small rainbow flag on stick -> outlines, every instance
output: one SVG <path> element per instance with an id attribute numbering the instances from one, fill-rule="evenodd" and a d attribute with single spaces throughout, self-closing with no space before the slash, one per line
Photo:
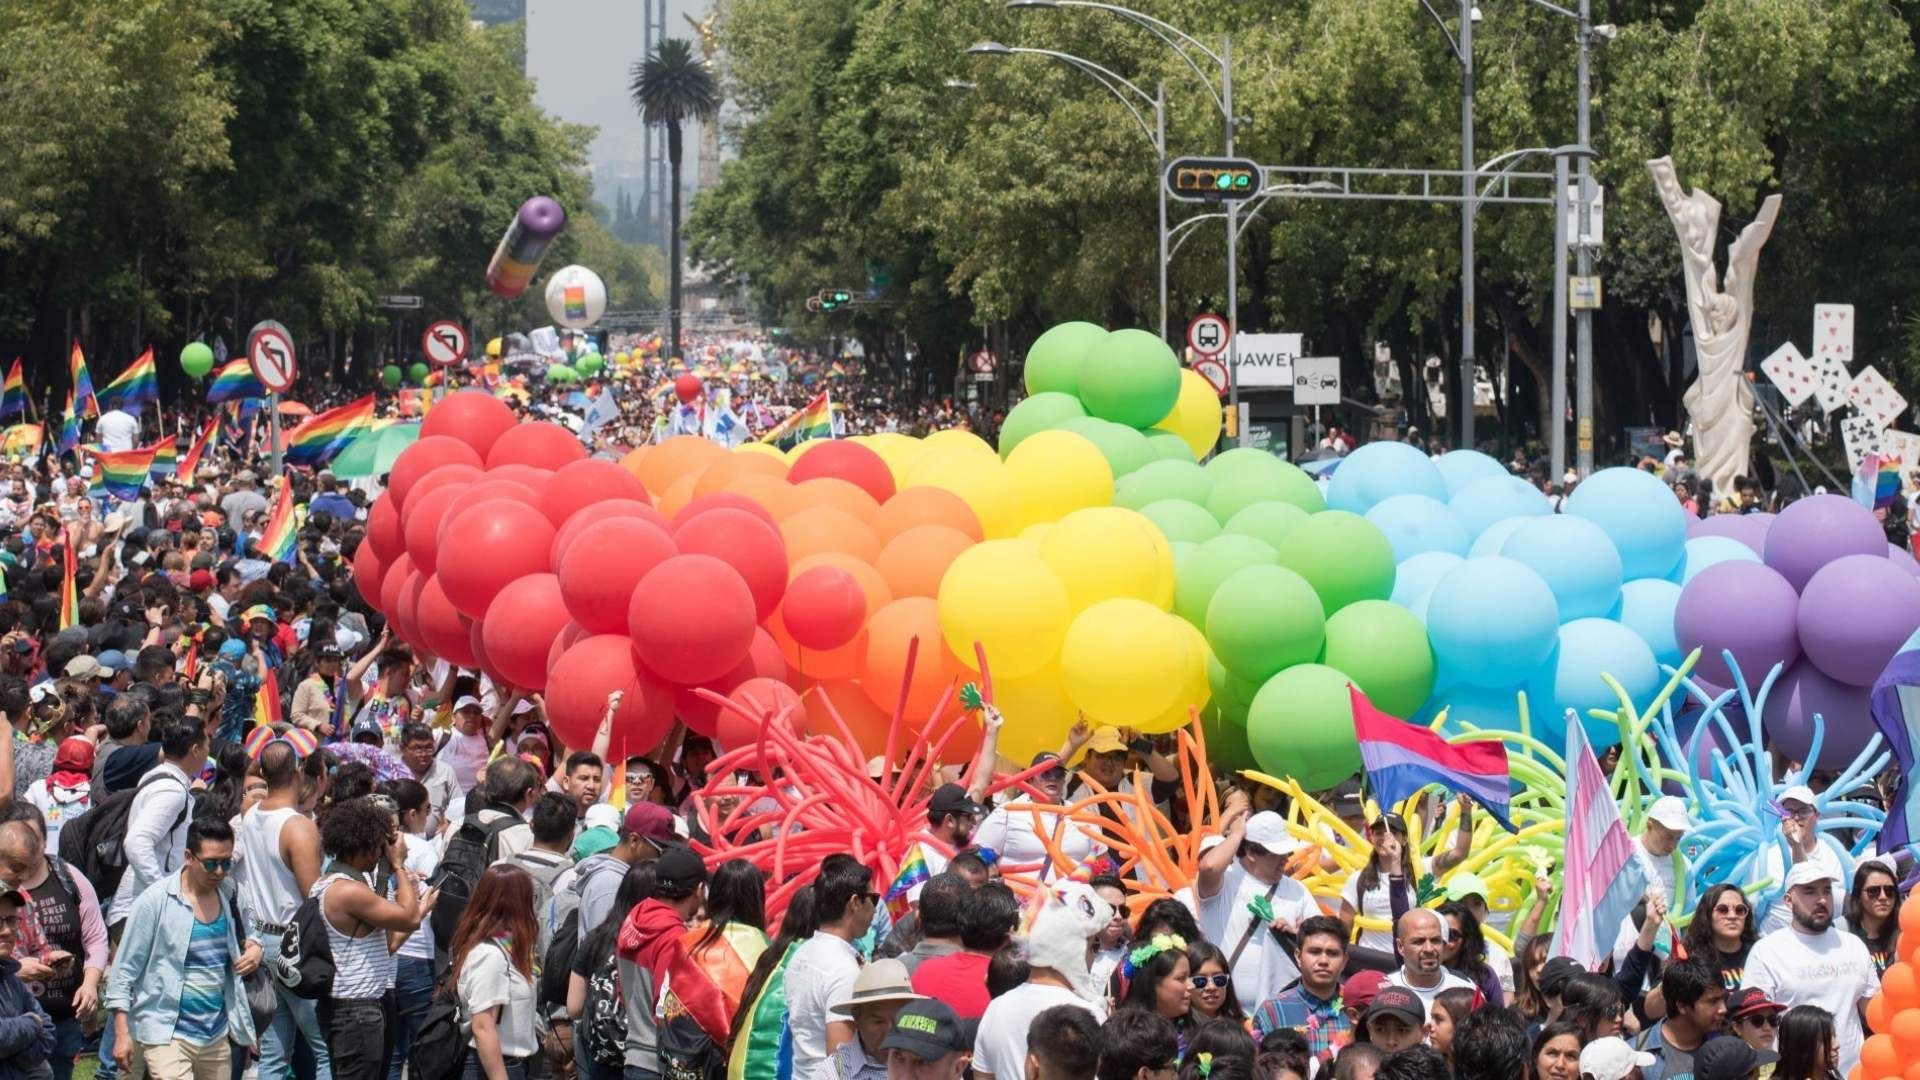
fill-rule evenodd
<path id="1" fill-rule="evenodd" d="M 291 562 L 295 546 L 296 529 L 291 482 L 283 479 L 279 491 L 271 508 L 257 545 L 270 561 Z"/>
<path id="2" fill-rule="evenodd" d="M 147 482 L 157 447 L 115 452 L 90 451 L 94 459 L 95 474 L 92 487 L 122 501 L 132 501 L 138 498 L 142 487 Z"/>
<path id="3" fill-rule="evenodd" d="M 790 449 L 801 442 L 822 438 L 830 438 L 832 433 L 830 393 L 822 391 L 806 405 L 766 432 L 759 441 L 774 443 L 782 449 Z"/>
<path id="4" fill-rule="evenodd" d="M 268 392 L 255 375 L 247 358 L 241 357 L 230 361 L 219 369 L 209 386 L 206 400 L 210 404 L 241 399 L 266 397 Z"/>
<path id="5" fill-rule="evenodd" d="M 70 390 L 68 397 L 67 405 L 57 445 L 55 450 L 56 454 L 65 454 L 78 446 L 80 440 L 82 418 L 76 410 L 75 394 Z"/>
<path id="6" fill-rule="evenodd" d="M 0 390 L 0 420 L 17 413 L 24 415 L 27 407 L 27 400 L 21 359 L 16 358 L 5 379 L 4 388 Z"/>
<path id="7" fill-rule="evenodd" d="M 276 674 L 272 667 L 266 666 L 261 673 L 261 684 L 256 692 L 254 707 L 254 718 L 257 728 L 268 728 L 281 722 L 282 718 L 279 687 Z"/>
<path id="8" fill-rule="evenodd" d="M 908 895 L 911 889 L 927 881 L 930 877 L 930 869 L 921 846 L 915 843 L 911 853 L 902 863 L 897 874 L 884 895 L 883 900 L 892 921 L 897 922 L 910 910 L 911 904 Z"/>
<path id="9" fill-rule="evenodd" d="M 131 413 L 137 413 L 141 404 L 148 401 L 157 401 L 158 396 L 155 363 L 152 349 L 150 345 L 129 367 L 100 392 L 100 396 L 108 401 L 108 408 L 116 408 Z"/>
<path id="10" fill-rule="evenodd" d="M 209 447 L 219 424 L 218 417 L 208 420 L 201 433 L 178 463 L 177 475 L 182 484 L 191 484 L 198 466 L 204 454 Z"/>
<path id="11" fill-rule="evenodd" d="M 77 340 L 73 343 L 70 355 L 70 372 L 72 384 L 69 411 L 70 416 L 75 414 L 71 403 L 76 402 L 88 410 L 86 414 L 97 417 L 101 414 L 86 362 Z"/>
<path id="12" fill-rule="evenodd" d="M 285 459 L 288 464 L 316 468 L 325 464 L 341 451 L 357 436 L 370 428 L 373 418 L 375 397 L 369 394 L 355 402 L 314 415 L 291 432 L 286 438 Z"/>

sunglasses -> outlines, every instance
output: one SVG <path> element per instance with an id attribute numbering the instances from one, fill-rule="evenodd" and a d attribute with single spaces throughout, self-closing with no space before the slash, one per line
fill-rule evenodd
<path id="1" fill-rule="evenodd" d="M 1760 1027 L 1774 1028 L 1778 1026 L 1778 1020 L 1776 1016 L 1770 1013 L 1763 1013 L 1758 1015 L 1738 1018 L 1738 1021 Z"/>
<path id="2" fill-rule="evenodd" d="M 1866 897 L 1877 899 L 1888 899 L 1897 897 L 1898 893 L 1897 885 L 1876 885 L 1866 887 L 1861 890 Z"/>
<path id="3" fill-rule="evenodd" d="M 859 894 L 860 898 L 869 903 L 876 904 L 880 901 L 880 894 L 872 891 L 866 891 Z"/>
<path id="4" fill-rule="evenodd" d="M 230 870 L 233 862 L 232 858 L 222 859 L 197 859 L 205 872 L 210 873 L 224 873 Z"/>
<path id="5" fill-rule="evenodd" d="M 1731 915 L 1739 917 L 1744 917 L 1749 914 L 1750 908 L 1743 904 L 1738 906 L 1716 905 L 1712 912 L 1717 915 Z"/>
<path id="6" fill-rule="evenodd" d="M 1217 973 L 1210 975 L 1199 975 L 1189 977 L 1192 988 L 1196 990 L 1203 990 L 1211 987 L 1215 989 L 1225 989 L 1231 982 L 1231 975 L 1226 973 Z"/>

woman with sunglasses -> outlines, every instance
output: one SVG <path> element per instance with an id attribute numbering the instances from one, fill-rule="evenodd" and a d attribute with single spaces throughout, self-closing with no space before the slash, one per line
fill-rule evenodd
<path id="1" fill-rule="evenodd" d="M 1847 927 L 1863 941 L 1873 959 L 1877 974 L 1884 974 L 1887 968 L 1898 959 L 1899 920 L 1896 914 L 1899 902 L 1898 880 L 1888 864 L 1878 859 L 1866 859 L 1857 866 L 1843 909 Z"/>
<path id="2" fill-rule="evenodd" d="M 1741 986 L 1748 952 L 1759 936 L 1750 903 L 1740 887 L 1731 883 L 1722 883 L 1705 889 L 1683 936 L 1687 955 L 1706 958 L 1715 964 L 1729 994 Z"/>
<path id="3" fill-rule="evenodd" d="M 1774 1051 L 1781 1015 L 1786 1011 L 1786 1007 L 1770 1000 L 1765 991 L 1755 988 L 1744 988 L 1730 994 L 1727 999 L 1726 1032 L 1739 1037 L 1756 1051 Z"/>
<path id="4" fill-rule="evenodd" d="M 1189 980 L 1192 992 L 1190 1018 L 1195 1027 L 1217 1018 L 1244 1024 L 1246 1015 L 1232 989 L 1232 976 L 1223 951 L 1209 941 L 1195 940 L 1188 945 L 1186 952 L 1190 971 Z"/>

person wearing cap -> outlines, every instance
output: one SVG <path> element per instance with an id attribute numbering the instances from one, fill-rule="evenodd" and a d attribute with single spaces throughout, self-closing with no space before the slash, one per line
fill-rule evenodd
<path id="1" fill-rule="evenodd" d="M 1387 975 L 1386 984 L 1405 988 L 1415 994 L 1430 1012 L 1437 995 L 1448 989 L 1476 989 L 1473 983 L 1446 968 L 1441 961 L 1450 931 L 1446 919 L 1432 908 L 1414 908 L 1401 915 L 1395 926 L 1395 945 L 1403 965 Z"/>
<path id="2" fill-rule="evenodd" d="M 1095 783 L 1101 790 L 1131 794 L 1134 787 L 1127 768 L 1129 754 L 1138 754 L 1157 785 L 1173 785 L 1179 782 L 1177 767 L 1153 749 L 1152 741 L 1132 732 L 1107 725 L 1090 726 L 1083 717 L 1070 729 L 1060 757 L 1078 771 L 1079 776 L 1069 789 L 1066 801 L 1072 802 L 1093 796 Z M 1173 792 L 1162 790 L 1154 794 L 1170 796 Z"/>
<path id="3" fill-rule="evenodd" d="M 1714 965 L 1700 956 L 1670 962 L 1660 976 L 1660 991 L 1666 1006 L 1666 1017 L 1645 1029 L 1634 1042 L 1634 1046 L 1655 1056 L 1655 1062 L 1643 1068 L 1643 1080 L 1659 1080 L 1662 1076 L 1681 1079 L 1696 1072 L 1694 1057 L 1704 1043 L 1724 1029 L 1727 1012 L 1727 994 Z"/>
<path id="4" fill-rule="evenodd" d="M 879 1046 L 886 1058 L 888 1080 L 959 1080 L 967 1074 L 974 1043 L 973 1033 L 948 1005 L 937 1000 L 923 999 L 904 1004 L 895 1015 L 893 1025 Z"/>
<path id="5" fill-rule="evenodd" d="M 23 797 L 40 812 L 45 825 L 45 852 L 57 855 L 60 831 L 66 821 L 84 814 L 92 805 L 91 771 L 95 754 L 94 743 L 83 735 L 71 735 L 60 740 L 52 761 L 49 775 L 30 783 Z"/>
<path id="6" fill-rule="evenodd" d="M 1027 981 L 992 999 L 981 1017 L 975 1037 L 972 1067 L 976 1080 L 1009 1080 L 1028 1076 L 1028 1036 L 1034 1016 L 1059 1004 L 1084 1009 L 1101 1023 L 1107 1018 L 1104 989 L 1093 985 L 1086 961 L 1090 943 L 1102 931 L 1111 914 L 1108 905 L 1083 883 L 1069 882 L 1055 886 L 1026 936 L 1030 969 Z"/>
<path id="7" fill-rule="evenodd" d="M 1781 838 L 1785 841 L 1786 855 L 1782 855 L 1782 845 L 1770 839 L 1766 842 L 1749 885 L 1776 884 L 1787 879 L 1790 870 L 1807 863 L 1815 864 L 1832 884 L 1832 911 L 1839 914 L 1844 908 L 1847 871 L 1833 850 L 1820 842 L 1820 814 L 1817 795 L 1805 784 L 1793 784 L 1782 790 L 1777 801 Z M 1782 897 L 1769 906 L 1761 919 L 1759 928 L 1762 935 L 1788 928 L 1794 920 L 1790 907 Z"/>
<path id="8" fill-rule="evenodd" d="M 1562 994 L 1569 982 L 1578 975 L 1585 973 L 1586 969 L 1571 957 L 1557 956 L 1549 958 L 1542 968 L 1537 987 L 1547 1009 L 1540 1019 L 1541 1026 L 1559 1019 L 1563 1012 Z"/>
<path id="9" fill-rule="evenodd" d="M 946 783 L 936 789 L 930 799 L 928 812 L 928 835 L 940 844 L 944 844 L 948 850 L 943 852 L 933 845 L 921 845 L 921 852 L 928 865 L 928 877 L 944 872 L 951 853 L 968 846 L 980 821 L 988 814 L 987 808 L 973 798 L 967 789 L 956 783 Z M 908 893 L 909 901 L 917 901 L 922 885 L 916 884 Z"/>
<path id="10" fill-rule="evenodd" d="M 663 1072 L 658 1016 L 659 994 L 670 973 L 687 962 L 684 933 L 703 905 L 708 874 L 702 858 L 686 846 L 672 846 L 655 861 L 656 886 L 652 896 L 629 912 L 619 931 L 616 946 L 621 997 L 627 1018 L 625 1070 L 630 1080 L 657 1077 Z M 689 995 L 680 999 L 706 1030 L 724 1030 L 729 1018 L 717 993 L 709 997 Z M 795 1046 L 794 1077 L 810 1075 L 799 1070 L 799 1046 Z M 853 980 L 850 976 L 844 989 L 850 991 Z"/>
<path id="11" fill-rule="evenodd" d="M 1771 1000 L 1765 991 L 1757 987 L 1743 987 L 1730 993 L 1727 1002 L 1727 1033 L 1736 1035 L 1758 1051 L 1775 1051 L 1781 1014 L 1787 1010 L 1785 1006 Z"/>
<path id="12" fill-rule="evenodd" d="M 1321 912 L 1303 884 L 1286 873 L 1288 860 L 1301 847 L 1279 815 L 1269 810 L 1250 815 L 1247 796 L 1237 788 L 1228 794 L 1222 812 L 1224 841 L 1200 857 L 1195 889 L 1200 927 L 1205 937 L 1223 949 L 1233 975 L 1234 991 L 1243 1011 L 1250 1012 L 1293 980 L 1299 973 L 1290 953 L 1292 938 L 1302 921 Z"/>
<path id="13" fill-rule="evenodd" d="M 1296 964 L 1300 972 L 1298 981 L 1261 1003 L 1250 1016 L 1255 1038 L 1263 1038 L 1274 1030 L 1291 1029 L 1299 1032 L 1307 1039 L 1309 1053 L 1325 1067 L 1351 1038 L 1352 1021 L 1342 1008 L 1339 980 L 1345 965 L 1347 952 L 1346 932 L 1337 920 L 1323 915 L 1304 919 L 1297 932 Z"/>
<path id="14" fill-rule="evenodd" d="M 847 997 L 831 1006 L 831 1013 L 852 1018 L 857 1037 L 840 1046 L 813 1074 L 819 1080 L 883 1080 L 887 1075 L 887 1053 L 881 1046 L 893 1030 L 896 1017 L 906 1003 L 928 1000 L 912 990 L 905 967 L 898 960 L 882 959 L 873 962 L 862 969 Z"/>
<path id="15" fill-rule="evenodd" d="M 1382 987 L 1368 1005 L 1355 1037 L 1376 1047 L 1383 1053 L 1389 1054 L 1420 1043 L 1425 1035 L 1428 1018 L 1427 1006 L 1420 997 L 1405 988 L 1389 985 Z"/>
<path id="16" fill-rule="evenodd" d="M 1795 863 L 1785 877 L 1785 896 L 1776 904 L 1790 908 L 1790 926 L 1763 935 L 1750 951 L 1744 976 L 1745 984 L 1764 991 L 1771 999 L 1790 1008 L 1797 1005 L 1817 1005 L 1833 1015 L 1842 1075 L 1848 1073 L 1859 1059 L 1863 1036 L 1861 1008 L 1879 988 L 1879 975 L 1863 941 L 1833 926 L 1835 879 L 1819 860 Z"/>
<path id="17" fill-rule="evenodd" d="M 344 711 L 346 694 L 341 675 L 341 669 L 344 658 L 339 646 L 324 642 L 313 650 L 313 671 L 295 687 L 289 712 L 290 721 L 321 736 L 323 741 L 338 734 L 340 721 Z M 381 731 L 376 723 L 375 730 Z"/>
<path id="18" fill-rule="evenodd" d="M 1095 837 L 1083 828 L 1070 822 L 1063 825 L 1055 813 L 1026 811 L 1010 812 L 1004 803 L 989 812 L 972 835 L 972 845 L 991 849 L 998 853 L 1003 867 L 1013 872 L 1035 872 L 1043 879 L 1051 876 L 1053 866 L 1041 836 L 1059 835 L 1058 845 L 1063 855 L 1074 864 L 1084 863 L 1092 856 L 1096 843 Z M 1044 750 L 1032 758 L 1029 768 L 1042 768 L 1028 780 L 1045 804 L 1063 804 L 1067 773 L 1060 754 Z M 1013 792 L 1013 802 L 1028 801 L 1028 795 Z"/>
<path id="19" fill-rule="evenodd" d="M 1657 1059 L 1651 1054 L 1636 1050 L 1618 1035 L 1593 1039 L 1580 1050 L 1579 1067 L 1582 1080 L 1639 1080 L 1643 1070 L 1657 1065 Z"/>
<path id="20" fill-rule="evenodd" d="M 456 698 L 452 712 L 453 729 L 445 735 L 437 752 L 437 759 L 449 767 L 457 781 L 460 796 L 468 794 L 476 783 L 479 771 L 489 759 L 492 743 L 491 731 L 480 698 L 469 694 Z M 446 807 L 441 807 L 442 814 L 446 813 Z"/>
<path id="21" fill-rule="evenodd" d="M 1755 1048 L 1739 1038 L 1722 1036 L 1708 1041 L 1694 1057 L 1694 1080 L 1758 1080 L 1762 1069 L 1778 1062 L 1782 1056 L 1773 1050 Z"/>

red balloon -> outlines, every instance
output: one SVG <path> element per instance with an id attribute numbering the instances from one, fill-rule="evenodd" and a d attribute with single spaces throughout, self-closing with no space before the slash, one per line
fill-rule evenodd
<path id="1" fill-rule="evenodd" d="M 730 701 L 748 714 L 744 716 L 732 709 L 720 709 L 714 737 L 723 751 L 758 744 L 763 726 L 782 720 L 797 737 L 804 729 L 806 713 L 798 695 L 787 684 L 771 679 L 756 678 L 745 681 L 728 696 Z"/>
<path id="2" fill-rule="evenodd" d="M 469 618 L 483 618 L 494 597 L 511 582 L 526 575 L 551 572 L 549 560 L 553 534 L 552 527 L 537 509 L 515 501 L 493 500 L 464 509 L 447 522 L 446 535 L 438 553 L 437 570 L 450 601 Z"/>
<path id="3" fill-rule="evenodd" d="M 429 576 L 422 587 L 416 606 L 414 617 L 426 650 L 457 667 L 470 668 L 478 665 L 470 640 L 470 621 L 456 610 L 447 598 L 436 576 Z"/>
<path id="4" fill-rule="evenodd" d="M 485 475 L 481 470 L 466 464 L 443 465 L 431 471 L 414 483 L 408 494 L 409 502 L 423 498 L 429 493 L 445 485 L 454 484 L 462 487 L 478 481 Z M 402 520 L 406 516 L 403 509 Z"/>
<path id="5" fill-rule="evenodd" d="M 673 527 L 676 531 L 692 518 L 716 509 L 733 509 L 750 513 L 778 531 L 778 521 L 763 505 L 744 495 L 729 491 L 720 491 L 698 497 L 686 504 L 673 518 Z"/>
<path id="6" fill-rule="evenodd" d="M 416 567 L 428 574 L 434 573 L 439 529 L 452 502 L 466 490 L 467 484 L 443 484 L 424 494 L 415 494 L 402 514 L 407 552 Z"/>
<path id="7" fill-rule="evenodd" d="M 484 502 L 501 499 L 519 502 L 538 510 L 539 497 L 534 488 L 512 481 L 483 479 L 465 489 L 447 508 L 438 527 L 435 540 L 436 550 L 445 542 L 448 523 L 466 509 Z"/>
<path id="8" fill-rule="evenodd" d="M 691 374 L 683 374 L 675 380 L 674 387 L 677 398 L 682 404 L 689 404 L 703 396 L 704 392 L 704 387 L 700 379 Z"/>
<path id="9" fill-rule="evenodd" d="M 893 475 L 883 459 L 871 449 L 858 443 L 837 439 L 818 441 L 795 461 L 788 475 L 789 482 L 797 485 L 809 479 L 827 477 L 845 480 L 864 490 L 878 502 L 885 503 L 896 491 Z"/>
<path id="10" fill-rule="evenodd" d="M 403 641 L 416 649 L 426 649 L 416 616 L 420 596 L 428 577 L 417 570 L 410 570 L 405 582 L 398 591 L 394 611 L 393 622 L 397 624 L 396 632 Z"/>
<path id="11" fill-rule="evenodd" d="M 787 630 L 796 642 L 810 649 L 825 650 L 837 648 L 853 640 L 865 623 L 867 611 L 866 593 L 853 575 L 838 567 L 822 565 L 805 571 L 792 579 L 781 605 L 781 615 Z"/>
<path id="12" fill-rule="evenodd" d="M 389 493 L 375 500 L 369 511 L 366 534 L 367 538 L 383 561 L 389 562 L 406 551 L 402 519 L 395 500 Z"/>
<path id="13" fill-rule="evenodd" d="M 353 579 L 356 589 L 367 604 L 376 610 L 380 610 L 380 589 L 385 569 L 385 565 L 370 540 L 363 539 L 356 549 L 352 563 Z"/>
<path id="14" fill-rule="evenodd" d="M 565 651 L 580 640 L 591 635 L 577 623 L 570 621 L 554 640 L 547 654 L 547 667 L 549 671 Z"/>
<path id="15" fill-rule="evenodd" d="M 542 491 L 553 478 L 554 470 L 525 464 L 511 463 L 487 470 L 484 475 L 490 479 L 509 480 L 526 486 L 533 491 Z"/>
<path id="16" fill-rule="evenodd" d="M 629 605 L 636 585 L 650 570 L 678 553 L 674 543 L 659 527 L 639 518 L 621 517 L 595 523 L 577 534 L 558 567 L 558 585 L 567 611 L 582 626 L 595 633 L 623 633 L 627 629 Z"/>
<path id="17" fill-rule="evenodd" d="M 753 595 L 757 623 L 773 612 L 786 588 L 788 566 L 784 541 L 777 529 L 744 511 L 730 508 L 716 508 L 685 520 L 673 532 L 674 543 L 680 552 L 712 555 L 733 567 L 746 582 Z"/>
<path id="18" fill-rule="evenodd" d="M 469 619 L 467 623 L 469 630 L 469 648 L 476 661 L 476 667 L 482 671 L 505 692 L 511 689 L 510 684 L 500 675 L 484 652 L 482 621 Z"/>
<path id="19" fill-rule="evenodd" d="M 531 690 L 543 690 L 547 684 L 547 660 L 550 647 L 569 621 L 557 577 L 549 573 L 534 573 L 517 578 L 498 591 L 482 620 L 484 645 L 488 659 L 512 684 Z"/>
<path id="20" fill-rule="evenodd" d="M 648 503 L 629 499 L 610 499 L 590 504 L 574 512 L 556 532 L 552 553 L 552 564 L 557 567 L 562 565 L 564 555 L 573 540 L 588 527 L 601 521 L 624 517 L 649 521 L 663 532 L 670 532 L 668 520 Z"/>
<path id="21" fill-rule="evenodd" d="M 746 659 L 725 675 L 707 683 L 703 687 L 725 696 L 748 679 L 763 678 L 786 682 L 788 670 L 778 644 L 764 628 L 756 628 L 753 642 Z M 698 733 L 712 738 L 721 708 L 695 692 L 695 688 L 687 687 L 677 690 L 674 706 L 676 716 Z"/>
<path id="22" fill-rule="evenodd" d="M 399 557 L 387 564 L 379 588 L 380 602 L 376 607 L 391 621 L 396 619 L 401 590 L 413 568 L 410 557 L 403 550 Z"/>
<path id="23" fill-rule="evenodd" d="M 499 437 L 487 454 L 486 465 L 489 470 L 508 464 L 521 464 L 543 469 L 556 469 L 568 463 L 586 458 L 588 453 L 578 438 L 564 427 L 548 422 L 517 425 Z"/>
<path id="24" fill-rule="evenodd" d="M 638 658 L 655 674 L 671 682 L 694 686 L 724 674 L 749 654 L 756 622 L 753 596 L 745 581 L 730 565 L 710 555 L 678 555 L 660 562 L 642 577 L 633 592 L 628 611 L 628 626 Z"/>
<path id="25" fill-rule="evenodd" d="M 518 421 L 511 408 L 491 394 L 480 390 L 465 390 L 443 397 L 436 401 L 421 426 L 421 437 L 445 436 L 458 439 L 472 448 L 479 456 L 484 457 L 498 438 L 517 425 Z"/>
<path id="26" fill-rule="evenodd" d="M 584 747 L 592 745 L 610 694 L 617 689 L 624 693 L 614 717 L 608 760 L 618 761 L 635 754 L 645 754 L 658 747 L 672 725 L 673 692 L 638 668 L 630 643 L 623 635 L 596 635 L 577 642 L 563 654 L 548 675 L 545 697 L 547 713 L 555 732 L 567 746 Z"/>
<path id="27" fill-rule="evenodd" d="M 556 471 L 542 493 L 542 508 L 556 528 L 561 527 L 579 510 L 593 503 L 610 499 L 650 501 L 650 497 L 644 486 L 634 475 L 613 462 L 605 459 L 587 458 L 564 466 Z"/>
<path id="28" fill-rule="evenodd" d="M 396 502 L 396 509 L 404 510 L 411 489 L 415 482 L 441 466 L 452 464 L 464 464 L 478 469 L 482 464 L 480 455 L 470 446 L 458 439 L 446 436 L 423 437 L 400 453 L 389 472 L 387 493 Z"/>

